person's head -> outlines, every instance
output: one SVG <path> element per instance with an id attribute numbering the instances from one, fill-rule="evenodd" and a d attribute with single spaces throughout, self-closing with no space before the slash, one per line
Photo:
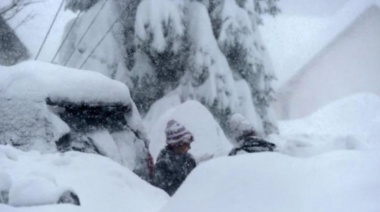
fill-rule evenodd
<path id="1" fill-rule="evenodd" d="M 165 131 L 166 135 L 166 141 L 168 146 L 169 146 L 175 151 L 179 153 L 185 154 L 186 153 L 191 149 L 190 144 L 194 139 L 192 134 L 182 125 L 176 121 L 175 120 L 172 120 L 168 121 L 167 126 Z"/>
<path id="2" fill-rule="evenodd" d="M 233 138 L 237 145 L 242 145 L 241 142 L 244 137 L 253 136 L 257 135 L 252 124 L 245 118 L 240 114 L 238 113 L 234 113 L 230 118 L 229 122 L 229 126 L 232 138 Z"/>

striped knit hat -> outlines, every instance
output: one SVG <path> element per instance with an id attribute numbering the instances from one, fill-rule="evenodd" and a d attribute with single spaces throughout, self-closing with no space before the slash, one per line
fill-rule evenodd
<path id="1" fill-rule="evenodd" d="M 166 141 L 168 145 L 178 144 L 179 143 L 183 142 L 190 143 L 193 141 L 193 137 L 191 133 L 182 125 L 181 124 L 174 120 L 170 120 L 169 122 L 168 120 L 167 126 L 165 131 L 166 135 Z"/>

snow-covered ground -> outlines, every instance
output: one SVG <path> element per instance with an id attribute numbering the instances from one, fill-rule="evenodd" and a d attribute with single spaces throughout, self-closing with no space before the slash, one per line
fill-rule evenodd
<path id="1" fill-rule="evenodd" d="M 380 98 L 374 94 L 357 94 L 337 101 L 321 109 L 308 117 L 302 119 L 279 122 L 280 135 L 271 135 L 270 140 L 279 145 L 279 151 L 286 154 L 294 156 L 310 156 L 340 149 L 378 149 L 380 146 L 379 136 L 380 128 Z"/>
<path id="2" fill-rule="evenodd" d="M 359 151 L 339 151 L 305 159 L 294 158 L 276 153 L 263 153 L 240 155 L 232 158 L 228 157 L 219 158 L 202 164 L 193 171 L 182 186 L 161 212 L 192 212 L 196 211 L 221 212 L 237 211 L 242 212 L 256 211 L 275 212 L 329 212 L 344 211 L 348 212 L 379 211 L 380 191 L 380 151 L 363 152 Z"/>
<path id="3" fill-rule="evenodd" d="M 151 186 L 129 170 L 108 158 L 93 154 L 74 152 L 62 154 L 57 153 L 53 154 L 41 154 L 35 151 L 29 152 L 23 152 L 15 149 L 9 146 L 0 146 L 0 179 L 7 179 L 8 183 L 0 182 L 0 188 L 10 187 L 9 200 L 10 205 L 19 206 L 15 208 L 0 204 L 0 211 L 4 212 L 19 211 L 84 211 L 92 212 L 99 211 L 118 211 L 123 212 L 127 211 L 146 212 L 156 211 L 166 203 L 168 196 L 165 192 Z M 65 189 L 73 190 L 78 196 L 80 200 L 81 206 L 61 205 L 50 205 L 57 201 L 58 197 Z M 47 205 L 45 206 L 27 207 L 23 208 L 20 206 L 28 206 L 31 205 Z"/>
<path id="4" fill-rule="evenodd" d="M 280 123 L 281 134 L 268 138 L 279 146 L 276 153 L 259 153 L 228 157 L 220 153 L 219 157 L 200 163 L 172 198 L 141 180 L 130 171 L 107 158 L 97 155 L 70 152 L 63 154 L 42 154 L 34 152 L 25 153 L 8 146 L 0 146 L 0 189 L 10 190 L 10 203 L 20 206 L 38 202 L 51 203 L 62 190 L 69 189 L 77 193 L 81 201 L 82 206 L 60 205 L 51 205 L 28 207 L 13 207 L 0 204 L 0 211 L 149 211 L 153 212 L 186 211 L 268 211 L 315 212 L 357 211 L 366 212 L 380 211 L 380 153 L 378 137 L 380 130 L 380 100 L 376 95 L 362 94 L 343 99 L 322 109 L 308 118 Z M 144 121 L 151 124 L 147 126 L 149 132 L 151 152 L 155 157 L 164 144 L 164 131 L 167 120 L 173 118 L 178 120 L 194 133 L 195 141 L 191 150 L 198 160 L 208 160 L 207 156 L 213 154 L 218 148 L 227 150 L 229 145 L 227 138 L 222 134 L 218 135 L 219 127 L 204 107 L 193 101 L 182 103 L 174 95 L 155 105 Z M 52 195 L 42 195 L 48 193 Z"/>

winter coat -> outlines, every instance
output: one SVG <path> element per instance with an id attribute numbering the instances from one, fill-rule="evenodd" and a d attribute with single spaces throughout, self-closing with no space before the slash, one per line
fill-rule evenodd
<path id="1" fill-rule="evenodd" d="M 273 151 L 275 149 L 276 145 L 272 143 L 266 141 L 262 139 L 255 136 L 248 136 L 243 138 L 237 142 L 242 144 L 242 145 L 231 150 L 231 152 L 229 153 L 229 157 L 230 156 L 236 155 L 243 152 L 251 153 L 256 152 Z"/>
<path id="2" fill-rule="evenodd" d="M 168 146 L 161 151 L 158 157 L 155 165 L 154 172 L 153 185 L 160 188 L 165 190 L 171 197 L 180 186 L 191 171 L 196 167 L 196 163 L 193 157 L 189 153 L 183 154 L 177 153 L 172 149 Z"/>

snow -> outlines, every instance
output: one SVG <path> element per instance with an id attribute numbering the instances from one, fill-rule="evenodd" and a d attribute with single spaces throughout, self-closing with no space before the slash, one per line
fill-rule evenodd
<path id="1" fill-rule="evenodd" d="M 370 129 L 376 119 L 380 118 L 380 99 L 377 95 L 371 94 L 357 94 L 336 101 L 326 106 L 309 116 L 303 119 L 280 122 L 280 130 L 282 134 L 297 134 L 301 133 L 308 134 L 319 134 L 342 135 L 354 135 L 361 139 L 365 137 L 368 129 Z"/>
<path id="2" fill-rule="evenodd" d="M 11 177 L 5 172 L 1 171 L 0 174 L 0 192 L 3 191 L 8 191 L 10 189 L 11 183 Z"/>
<path id="3" fill-rule="evenodd" d="M 289 155 L 299 157 L 308 157 L 333 151 L 340 150 L 352 150 L 379 149 L 378 137 L 380 130 L 379 122 L 380 118 L 380 99 L 377 95 L 371 94 L 357 94 L 334 102 L 311 115 L 305 118 L 301 119 L 279 122 L 280 135 L 271 135 L 268 139 L 277 144 L 277 151 Z"/>
<path id="4" fill-rule="evenodd" d="M 306 159 L 294 158 L 275 153 L 261 153 L 219 158 L 202 164 L 193 171 L 161 212 L 182 211 L 182 212 L 193 211 L 223 212 L 232 211 L 264 211 L 268 212 L 275 211 L 305 211 L 312 212 L 316 211 L 331 212 L 341 211 L 354 212 L 360 211 L 367 212 L 380 210 L 379 200 L 380 190 L 380 169 L 378 165 L 380 161 L 379 151 L 360 152 L 356 151 L 339 151 Z"/>
<path id="5" fill-rule="evenodd" d="M 376 6 L 372 6 L 360 14 L 344 31 L 319 54 L 311 61 L 278 92 L 278 110 L 280 118 L 287 119 L 291 119 L 303 117 L 313 112 L 334 100 L 361 92 L 370 92 L 379 94 L 380 86 L 380 74 L 378 70 L 380 63 L 377 55 L 380 55 L 380 44 L 379 40 L 380 28 L 380 9 Z M 320 86 L 322 82 L 324 86 Z"/>
<path id="6" fill-rule="evenodd" d="M 108 106 L 118 104 L 131 107 L 131 111 L 124 114 L 127 125 L 123 130 L 109 132 L 105 130 L 87 132 L 94 142 L 97 148 L 105 155 L 133 170 L 138 170 L 140 165 L 145 158 L 147 149 L 145 142 L 146 135 L 141 118 L 130 96 L 128 87 L 99 73 L 79 70 L 37 61 L 28 61 L 12 67 L 0 67 L 4 77 L 0 81 L 0 114 L 2 118 L 0 122 L 0 144 L 12 144 L 23 151 L 36 150 L 44 152 L 57 152 L 56 141 L 71 131 L 70 127 L 57 116 L 59 108 L 49 106 L 45 103 L 47 98 L 57 102 L 63 101 L 80 105 L 84 103 L 89 105 Z"/>
<path id="7" fill-rule="evenodd" d="M 216 108 L 220 110 L 230 109 L 230 110 L 234 111 L 237 103 L 237 95 L 235 85 L 231 71 L 226 58 L 221 51 L 212 31 L 211 21 L 206 8 L 200 2 L 191 2 L 188 7 L 188 35 L 191 45 L 190 49 L 189 68 L 190 69 L 184 77 L 185 84 L 183 90 L 184 96 L 192 96 L 196 99 L 209 106 L 216 104 Z"/>
<path id="8" fill-rule="evenodd" d="M 28 5 L 16 16 L 8 21 L 8 23 L 12 28 L 16 28 L 15 31 L 17 35 L 30 52 L 33 58 L 35 57 L 39 49 L 40 48 L 54 17 L 60 5 L 61 1 L 37 1 L 35 3 Z M 66 21 L 76 15 L 70 11 L 62 9 L 59 13 L 47 40 L 38 59 L 44 61 L 50 61 L 53 57 L 58 49 L 60 44 L 61 43 L 56 41 L 59 40 L 63 37 L 64 31 L 64 25 L 68 22 Z M 33 18 L 23 24 L 18 26 L 29 14 Z M 0 3 L 0 7 L 8 4 L 11 0 L 2 0 Z"/>
<path id="9" fill-rule="evenodd" d="M 170 96 L 165 96 L 162 98 L 158 100 L 151 106 L 149 111 L 148 112 L 145 116 L 143 120 L 145 126 L 148 131 L 151 131 L 152 126 L 157 119 L 163 114 L 167 111 L 174 107 L 175 107 L 181 104 L 180 96 L 176 95 L 168 95 Z"/>
<path id="10" fill-rule="evenodd" d="M 227 139 L 222 130 L 209 111 L 197 101 L 189 100 L 162 113 L 153 123 L 151 129 L 147 131 L 150 132 L 148 136 L 150 139 L 150 151 L 154 159 L 156 159 L 159 153 L 166 145 L 165 129 L 168 121 L 174 119 L 186 127 L 194 136 L 194 141 L 191 145 L 190 152 L 198 163 L 205 160 L 211 159 L 211 158 L 223 155 L 227 155 L 232 148 L 231 144 Z"/>
<path id="11" fill-rule="evenodd" d="M 344 0 L 344 4 L 340 1 L 329 2 L 313 1 L 298 1 L 290 0 L 288 1 L 280 1 L 279 5 L 283 12 L 274 18 L 270 17 L 264 18 L 264 24 L 260 28 L 269 53 L 272 59 L 273 63 L 278 79 L 274 84 L 275 89 L 281 88 L 290 79 L 297 74 L 299 70 L 303 67 L 338 36 L 342 32 L 364 11 L 373 4 L 380 5 L 380 1 L 376 0 Z M 329 14 L 325 13 L 329 10 Z"/>
<path id="12" fill-rule="evenodd" d="M 98 131 L 91 133 L 87 134 L 92 140 L 97 147 L 99 151 L 102 155 L 105 155 L 111 158 L 115 161 L 121 163 L 122 160 L 117 146 L 112 137 L 110 133 L 106 130 L 100 130 L 102 131 Z"/>
<path id="13" fill-rule="evenodd" d="M 250 91 L 250 89 L 248 83 L 244 80 L 239 80 L 235 82 L 236 84 L 237 92 L 238 94 L 239 104 L 237 108 L 237 113 L 241 113 L 252 125 L 257 133 L 261 135 L 265 135 L 263 125 L 260 118 L 259 114 L 257 114 L 252 98 Z"/>
<path id="14" fill-rule="evenodd" d="M 113 103 L 117 102 L 126 105 L 131 103 L 128 87 L 121 83 L 110 79 L 101 74 L 88 71 L 80 71 L 70 68 L 43 62 L 33 61 L 27 61 L 11 67 L 0 67 L 6 79 L 1 83 L 2 85 L 0 88 L 5 89 L 2 93 L 7 96 L 16 96 L 24 98 L 43 100 L 47 98 L 60 101 L 65 100 L 76 103 L 92 103 L 96 102 Z"/>
<path id="15" fill-rule="evenodd" d="M 53 154 L 42 154 L 35 152 L 22 152 L 9 146 L 0 146 L 0 169 L 4 174 L 0 175 L 3 179 L 4 175 L 9 175 L 11 179 L 9 201 L 11 205 L 18 206 L 22 206 L 46 204 L 51 204 L 55 202 L 61 191 L 69 189 L 75 192 L 78 196 L 81 203 L 80 207 L 65 205 L 66 204 L 29 207 L 20 207 L 16 208 L 10 207 L 0 204 L 0 211 L 37 211 L 41 212 L 48 211 L 89 211 L 93 212 L 100 211 L 129 211 L 148 212 L 157 211 L 167 202 L 168 198 L 166 193 L 149 185 L 127 169 L 107 158 L 98 155 L 75 152 L 68 152 L 64 154 L 55 153 Z"/>
<path id="16" fill-rule="evenodd" d="M 0 211 L 93 211 L 159 211 L 163 212 L 176 211 L 301 211 L 332 211 L 361 211 L 366 212 L 379 211 L 380 181 L 380 146 L 378 140 L 380 129 L 380 98 L 372 94 L 360 94 L 343 99 L 332 104 L 304 119 L 280 122 L 280 134 L 266 138 L 278 145 L 277 152 L 249 154 L 227 157 L 228 152 L 232 147 L 217 123 L 207 109 L 196 101 L 181 102 L 178 96 L 166 96 L 152 106 L 144 121 L 148 128 L 152 156 L 156 158 L 158 153 L 165 145 L 165 128 L 168 120 L 176 119 L 194 134 L 195 140 L 190 151 L 196 158 L 198 165 L 171 199 L 162 191 L 149 185 L 127 169 L 107 158 L 98 155 L 70 152 L 63 154 L 42 154 L 35 152 L 22 152 L 8 146 L 0 146 L 0 190 L 10 190 L 9 202 L 14 205 L 50 204 L 54 202 L 61 191 L 69 189 L 78 194 L 82 205 L 78 207 L 70 205 L 45 205 L 30 207 L 15 207 L 0 204 Z M 92 137 L 99 142 L 111 139 L 107 133 L 100 132 Z M 115 152 L 115 146 L 104 146 L 104 151 Z M 36 190 L 45 192 L 36 196 Z M 121 138 L 126 136 L 120 133 Z"/>
<path id="17" fill-rule="evenodd" d="M 118 8 L 117 1 L 111 0 L 100 0 L 91 9 L 82 12 L 80 16 L 73 19 L 66 24 L 65 31 L 65 36 L 68 37 L 59 55 L 59 64 L 75 68 L 96 71 L 101 73 L 113 79 L 123 80 L 123 73 L 127 72 L 127 69 L 124 63 L 123 53 L 125 50 L 122 44 L 123 40 L 121 38 L 122 30 L 121 23 L 116 21 L 121 17 L 119 12 L 124 8 Z M 72 31 L 68 34 L 71 27 Z"/>
<path id="18" fill-rule="evenodd" d="M 171 41 L 167 40 L 166 36 L 174 40 L 173 47 L 174 47 L 173 51 L 178 51 L 179 43 L 175 43 L 184 34 L 184 30 L 182 22 L 182 15 L 180 11 L 178 6 L 173 1 L 169 0 L 143 0 L 139 5 L 137 10 L 135 26 L 136 35 L 137 43 L 144 42 L 151 42 L 152 48 L 159 52 L 163 52 L 167 47 Z M 169 31 L 173 35 L 164 35 Z"/>
<path id="19" fill-rule="evenodd" d="M 29 176 L 24 179 L 19 179 L 15 182 L 13 182 L 11 187 L 9 191 L 9 205 L 17 207 L 24 206 L 28 206 L 48 204 L 53 204 L 57 203 L 60 196 L 64 191 L 64 189 L 57 187 L 56 183 L 46 178 L 38 176 Z"/>

